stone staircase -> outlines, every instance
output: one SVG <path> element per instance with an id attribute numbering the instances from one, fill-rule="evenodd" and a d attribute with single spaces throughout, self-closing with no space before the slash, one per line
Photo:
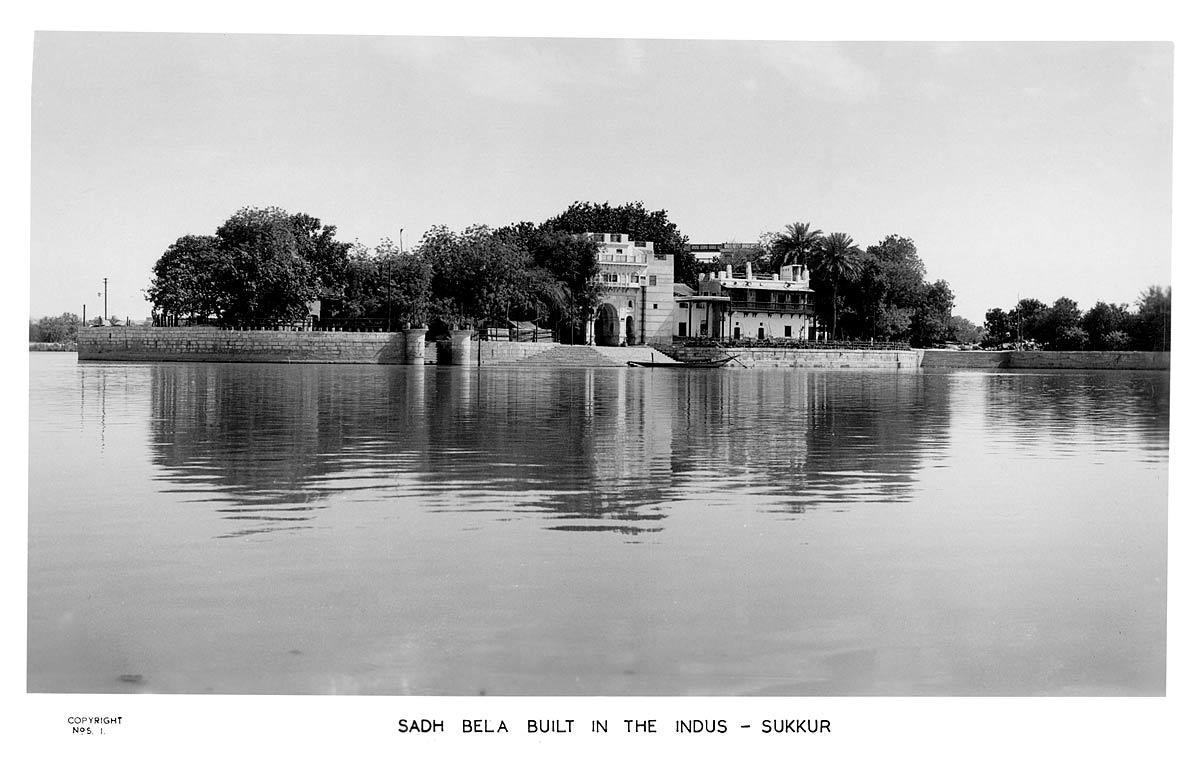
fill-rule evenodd
<path id="1" fill-rule="evenodd" d="M 610 347 L 573 345 L 556 345 L 544 351 L 522 358 L 494 362 L 492 366 L 500 366 L 513 367 L 517 366 L 570 367 L 625 367 L 628 361 L 651 361 L 653 354 L 653 359 L 660 361 L 667 360 L 661 353 L 650 347 Z"/>

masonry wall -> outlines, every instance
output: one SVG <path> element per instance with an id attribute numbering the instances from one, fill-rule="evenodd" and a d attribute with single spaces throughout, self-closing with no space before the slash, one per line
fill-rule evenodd
<path id="1" fill-rule="evenodd" d="M 728 364 L 728 368 L 751 367 L 771 367 L 873 369 L 917 369 L 921 362 L 921 352 L 916 350 L 896 351 L 850 350 L 821 350 L 786 348 L 731 348 L 728 353 L 736 356 L 736 360 Z M 661 346 L 665 353 L 680 361 L 700 361 L 723 356 L 723 352 L 707 347 Z"/>
<path id="2" fill-rule="evenodd" d="M 398 364 L 404 362 L 404 338 L 402 333 L 309 332 L 257 330 L 238 331 L 207 327 L 176 328 L 129 327 L 82 327 L 77 341 L 80 360 L 138 361 L 317 362 L 379 364 Z"/>
<path id="3" fill-rule="evenodd" d="M 1106 351 L 961 351 L 925 350 L 921 367 L 933 368 L 969 369 L 973 368 L 1042 369 L 1119 369 L 1134 370 L 1147 369 L 1170 370 L 1170 352 Z"/>
<path id="4" fill-rule="evenodd" d="M 1011 351 L 1009 368 L 1022 369 L 1146 369 L 1168 370 L 1170 366 L 1170 352 L 1106 351 Z"/>
<path id="5" fill-rule="evenodd" d="M 122 327 L 87 327 L 80 330 L 78 347 L 79 359 L 102 361 L 208 361 L 237 362 L 399 364 L 404 362 L 404 333 L 309 332 L 252 330 L 236 331 L 205 327 L 178 328 Z M 484 341 L 481 347 L 472 341 L 470 352 L 470 364 L 480 360 L 485 364 L 517 360 L 556 347 L 553 343 L 517 343 Z M 428 340 L 425 345 L 425 363 L 448 363 L 448 349 L 444 345 Z"/>
<path id="6" fill-rule="evenodd" d="M 995 369 L 1008 367 L 1011 352 L 1005 351 L 954 351 L 929 349 L 922 352 L 923 358 L 921 366 L 925 368 L 975 369 Z"/>

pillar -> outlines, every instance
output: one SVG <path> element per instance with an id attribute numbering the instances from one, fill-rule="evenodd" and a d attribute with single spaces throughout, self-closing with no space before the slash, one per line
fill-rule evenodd
<path id="1" fill-rule="evenodd" d="M 427 328 L 420 327 L 418 328 L 405 329 L 401 331 L 404 338 L 404 346 L 403 363 L 411 365 L 423 365 L 425 360 L 425 343 Z"/>

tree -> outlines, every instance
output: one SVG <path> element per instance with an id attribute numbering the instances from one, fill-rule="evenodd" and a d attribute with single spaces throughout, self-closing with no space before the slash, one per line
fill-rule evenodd
<path id="1" fill-rule="evenodd" d="M 1015 339 L 1015 326 L 1009 312 L 1005 312 L 1002 308 L 996 307 L 987 311 L 985 315 L 985 336 L 984 343 L 988 346 L 998 346 Z"/>
<path id="2" fill-rule="evenodd" d="M 769 242 L 767 249 L 768 261 L 765 265 L 769 273 L 780 273 L 783 266 L 793 264 L 802 264 L 810 268 L 813 256 L 821 244 L 823 231 L 814 228 L 808 223 L 795 222 L 785 226 L 784 231 L 774 234 Z"/>
<path id="3" fill-rule="evenodd" d="M 304 315 L 307 303 L 318 297 L 321 287 L 318 265 L 306 260 L 289 215 L 280 208 L 242 208 L 217 229 L 218 248 L 230 259 L 230 268 L 224 271 L 219 287 L 228 299 L 222 318 L 244 320 L 254 318 L 293 320 Z"/>
<path id="4" fill-rule="evenodd" d="M 385 238 L 371 251 L 356 242 L 351 248 L 346 270 L 343 309 L 348 317 L 387 318 L 389 328 L 394 324 L 400 327 L 423 326 L 427 323 L 431 294 L 432 266 L 411 252 L 401 252 L 392 240 Z"/>
<path id="5" fill-rule="evenodd" d="M 955 315 L 951 317 L 949 324 L 949 337 L 955 342 L 960 344 L 971 345 L 978 344 L 983 338 L 983 329 L 973 323 L 969 320 L 963 317 Z"/>
<path id="6" fill-rule="evenodd" d="M 950 337 L 952 313 L 954 302 L 954 296 L 946 280 L 939 280 L 931 285 L 925 285 L 920 302 L 913 315 L 912 328 L 912 345 L 926 347 L 946 341 Z"/>
<path id="7" fill-rule="evenodd" d="M 36 321 L 30 320 L 29 337 L 29 342 L 56 343 L 74 342 L 77 338 L 78 327 L 81 319 L 73 313 L 64 313 L 56 317 L 45 316 Z"/>
<path id="8" fill-rule="evenodd" d="M 511 317 L 535 315 L 544 295 L 545 270 L 539 269 L 526 249 L 512 237 L 483 226 L 471 226 L 458 235 L 444 226 L 436 226 L 426 232 L 416 252 L 417 257 L 429 264 L 432 270 L 430 311 L 433 317 L 450 329 L 465 329 L 503 321 Z"/>
<path id="9" fill-rule="evenodd" d="M 1054 350 L 1080 350 L 1086 342 L 1087 335 L 1080 326 L 1081 314 L 1075 301 L 1066 297 L 1060 297 L 1045 313 L 1042 324 L 1039 329 L 1040 335 L 1038 339 Z"/>
<path id="10" fill-rule="evenodd" d="M 863 256 L 861 251 L 847 234 L 838 232 L 829 234 L 823 239 L 813 264 L 813 271 L 832 287 L 832 337 L 837 339 L 838 297 L 839 286 L 842 282 L 855 280 L 861 275 L 863 266 Z"/>
<path id="11" fill-rule="evenodd" d="M 1124 348 L 1128 347 L 1130 341 L 1129 332 L 1133 324 L 1133 317 L 1130 313 L 1126 304 L 1118 304 L 1098 302 L 1081 317 L 1081 326 L 1088 336 L 1088 347 L 1094 350 L 1121 350 L 1110 345 L 1116 343 Z"/>
<path id="12" fill-rule="evenodd" d="M 666 210 L 648 211 L 640 200 L 614 207 L 607 203 L 588 203 L 576 201 L 562 213 L 547 220 L 539 227 L 546 231 L 559 231 L 578 234 L 585 233 L 625 233 L 635 241 L 653 241 L 655 253 L 672 255 L 674 262 L 674 280 L 694 287 L 698 286 L 699 267 L 693 255 L 687 248 L 687 239 L 669 219 Z"/>
<path id="13" fill-rule="evenodd" d="M 335 229 L 304 213 L 292 215 L 279 208 L 244 208 L 239 210 L 219 227 L 214 236 L 185 236 L 176 241 L 156 263 L 151 285 L 146 292 L 157 313 L 196 318 L 216 317 L 223 320 L 270 319 L 293 319 L 305 315 L 306 305 L 324 292 L 342 290 L 349 271 L 349 244 L 337 242 Z"/>
<path id="14" fill-rule="evenodd" d="M 560 231 L 538 231 L 529 238 L 528 245 L 534 263 L 544 271 L 540 293 L 550 321 L 559 328 L 561 338 L 564 323 L 572 328 L 587 319 L 600 300 L 604 288 L 599 281 L 598 244 L 589 238 Z"/>
<path id="15" fill-rule="evenodd" d="M 1017 306 L 1009 314 L 1009 321 L 1014 330 L 1017 340 L 1023 343 L 1027 343 L 1044 340 L 1043 328 L 1049 307 L 1039 300 L 1030 298 L 1018 300 Z"/>
<path id="16" fill-rule="evenodd" d="M 854 306 L 861 323 L 859 334 L 890 340 L 897 340 L 910 337 L 912 319 L 926 295 L 925 268 L 911 239 L 891 234 L 879 243 L 868 248 L 864 257 L 862 277 L 847 290 L 846 301 Z"/>
<path id="17" fill-rule="evenodd" d="M 1159 286 L 1151 286 L 1141 293 L 1138 302 L 1138 310 L 1134 326 L 1133 338 L 1136 349 L 1151 351 L 1169 351 L 1171 343 L 1171 289 L 1169 285 L 1165 290 Z"/>
<path id="18" fill-rule="evenodd" d="M 168 248 L 153 267 L 151 285 L 146 291 L 147 298 L 157 314 L 176 318 L 205 319 L 222 316 L 228 303 L 225 286 L 237 278 L 232 272 L 232 260 L 221 249 L 217 237 L 207 235 L 184 235 Z"/>

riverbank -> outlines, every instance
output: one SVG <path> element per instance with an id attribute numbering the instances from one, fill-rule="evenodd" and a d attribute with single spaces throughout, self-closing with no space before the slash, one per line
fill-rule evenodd
<path id="1" fill-rule="evenodd" d="M 29 342 L 29 351 L 34 352 L 73 352 L 77 351 L 77 344 L 74 342 L 61 342 L 57 343 L 45 342 Z"/>
<path id="2" fill-rule="evenodd" d="M 922 356 L 921 367 L 929 369 L 1076 369 L 1133 370 L 1170 370 L 1170 352 L 1112 351 L 952 351 L 931 349 L 921 351 Z"/>
<path id="3" fill-rule="evenodd" d="M 473 342 L 464 330 L 452 338 L 435 342 L 427 339 L 422 329 L 389 333 L 313 332 L 258 330 L 228 330 L 217 328 L 89 327 L 80 329 L 78 347 L 80 361 L 194 361 L 351 364 L 428 364 L 575 367 L 625 366 L 629 361 L 664 361 L 664 355 L 683 360 L 711 356 L 714 350 L 681 347 L 603 347 L 497 341 Z M 923 369 L 1079 369 L 1169 370 L 1170 352 L 1094 352 L 811 349 L 757 347 L 730 350 L 738 357 L 728 368 Z"/>

